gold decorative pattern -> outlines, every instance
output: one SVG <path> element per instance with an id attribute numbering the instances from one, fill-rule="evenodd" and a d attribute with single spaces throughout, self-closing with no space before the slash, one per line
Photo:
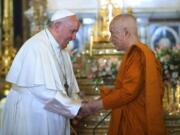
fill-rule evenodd
<path id="1" fill-rule="evenodd" d="M 3 79 L 4 78 L 8 71 L 11 64 L 16 53 L 16 49 L 14 48 L 13 47 L 13 41 L 12 43 L 13 37 L 13 27 L 12 23 L 13 5 L 13 0 L 5 0 L 4 3 L 4 10 L 3 19 L 2 28 L 3 32 L 2 51 L 0 58 L 0 66 L 1 64 L 0 71 L 0 75 Z M 2 85 L 2 89 L 8 89 L 9 85 L 8 84 L 4 82 Z"/>

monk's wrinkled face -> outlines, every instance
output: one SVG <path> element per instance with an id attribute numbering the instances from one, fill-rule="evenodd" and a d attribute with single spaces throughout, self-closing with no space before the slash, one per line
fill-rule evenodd
<path id="1" fill-rule="evenodd" d="M 78 32 L 80 25 L 80 23 L 76 16 L 70 16 L 72 17 L 68 17 L 68 19 L 67 19 L 61 23 L 57 30 L 58 36 L 57 35 L 60 45 L 60 46 L 62 49 L 66 48 L 69 42 L 70 41 L 75 39 L 76 37 L 76 33 Z"/>
<path id="2" fill-rule="evenodd" d="M 110 24 L 110 29 L 109 27 L 111 35 L 110 40 L 114 45 L 116 49 L 116 50 L 121 51 L 122 51 L 126 50 L 127 46 L 126 43 L 127 45 L 126 41 L 125 36 L 124 37 L 125 32 L 123 28 L 120 28 L 120 25 L 118 28 L 116 27 L 112 24 Z"/>

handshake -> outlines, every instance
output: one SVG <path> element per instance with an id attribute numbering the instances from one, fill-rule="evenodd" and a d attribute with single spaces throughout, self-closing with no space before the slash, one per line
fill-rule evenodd
<path id="1" fill-rule="evenodd" d="M 99 100 L 95 100 L 83 101 L 82 102 L 81 108 L 80 108 L 78 113 L 76 117 L 72 120 L 72 124 L 74 125 L 78 125 L 78 124 L 81 120 L 82 119 L 102 109 L 103 107 L 103 105 L 102 100 L 98 99 Z"/>
<path id="2" fill-rule="evenodd" d="M 78 116 L 82 117 L 86 117 L 98 111 L 103 108 L 102 101 L 103 100 L 91 100 L 87 101 L 82 101 L 82 104 L 80 109 L 78 113 Z"/>

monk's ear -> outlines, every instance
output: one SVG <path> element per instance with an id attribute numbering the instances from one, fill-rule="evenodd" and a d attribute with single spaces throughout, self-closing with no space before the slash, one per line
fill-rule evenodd
<path id="1" fill-rule="evenodd" d="M 124 28 L 124 35 L 127 36 L 128 34 L 129 33 L 127 28 Z"/>
<path id="2" fill-rule="evenodd" d="M 127 28 L 124 28 L 124 35 L 125 37 L 129 37 L 130 35 L 130 33 Z"/>

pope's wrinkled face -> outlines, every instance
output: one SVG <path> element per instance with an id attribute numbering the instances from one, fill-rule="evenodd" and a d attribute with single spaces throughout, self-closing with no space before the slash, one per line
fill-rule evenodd
<path id="1" fill-rule="evenodd" d="M 66 48 L 69 42 L 70 41 L 75 39 L 76 37 L 76 33 L 78 32 L 80 25 L 80 23 L 78 19 L 74 16 L 70 17 L 66 20 L 67 21 L 62 22 L 58 28 L 58 36 L 60 44 L 60 46 L 62 49 Z"/>

